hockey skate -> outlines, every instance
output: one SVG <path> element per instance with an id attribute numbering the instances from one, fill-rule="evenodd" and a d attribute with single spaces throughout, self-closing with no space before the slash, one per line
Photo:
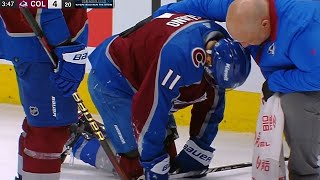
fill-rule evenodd
<path id="1" fill-rule="evenodd" d="M 79 111 L 78 114 L 78 122 L 71 125 L 70 126 L 70 137 L 67 141 L 64 148 L 66 148 L 65 149 L 61 155 L 61 163 L 63 163 L 68 155 L 70 155 L 71 148 L 72 148 L 74 144 L 78 141 L 78 139 L 82 136 L 87 140 L 89 140 L 95 137 L 89 123 L 86 120 L 83 114 Z M 103 124 L 97 121 L 96 122 L 100 129 L 103 134 L 105 134 L 105 129 Z"/>

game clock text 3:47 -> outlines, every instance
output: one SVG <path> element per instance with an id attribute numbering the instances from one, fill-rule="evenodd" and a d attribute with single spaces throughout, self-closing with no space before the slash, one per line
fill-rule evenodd
<path id="1" fill-rule="evenodd" d="M 1 0 L 0 7 L 3 8 L 17 8 L 18 7 L 17 4 L 16 0 Z"/>

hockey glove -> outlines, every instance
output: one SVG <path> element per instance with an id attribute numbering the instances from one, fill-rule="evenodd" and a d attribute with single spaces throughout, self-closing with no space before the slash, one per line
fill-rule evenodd
<path id="1" fill-rule="evenodd" d="M 131 158 L 128 157 L 124 155 L 121 155 L 119 161 L 120 167 L 123 169 L 126 174 L 128 178 L 132 179 L 136 179 L 141 176 L 143 175 L 143 169 L 140 164 L 139 159 L 139 157 Z"/>
<path id="2" fill-rule="evenodd" d="M 50 79 L 54 82 L 57 88 L 62 92 L 63 92 L 63 96 L 67 97 L 72 95 L 78 88 L 80 84 L 83 79 L 85 71 L 85 65 L 87 61 L 88 57 L 88 52 L 84 45 L 82 44 L 78 44 L 80 45 L 61 46 L 57 47 L 54 51 L 57 56 L 59 61 L 58 64 L 57 70 L 55 73 L 51 73 Z"/>
<path id="3" fill-rule="evenodd" d="M 263 100 L 266 102 L 274 93 L 274 92 L 270 90 L 268 84 L 267 79 L 263 84 L 262 88 L 263 96 Z"/>
<path id="4" fill-rule="evenodd" d="M 169 177 L 168 174 L 170 167 L 169 163 L 170 159 L 168 154 L 165 154 L 155 159 L 150 162 L 141 162 L 141 163 L 145 170 L 145 180 L 168 180 Z"/>
<path id="5" fill-rule="evenodd" d="M 184 173 L 186 172 L 200 170 L 204 170 L 208 168 L 213 156 L 213 154 L 214 148 L 211 147 L 195 138 L 190 138 L 186 143 L 181 151 L 175 159 L 173 163 L 175 165 L 171 168 L 170 172 Z M 193 176 L 189 178 L 199 178 L 204 176 L 206 175 L 202 175 L 200 176 Z"/>

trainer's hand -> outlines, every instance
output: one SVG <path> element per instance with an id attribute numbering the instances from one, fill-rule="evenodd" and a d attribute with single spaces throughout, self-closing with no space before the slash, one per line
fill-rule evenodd
<path id="1" fill-rule="evenodd" d="M 271 91 L 269 88 L 267 80 L 263 83 L 262 89 L 264 102 L 265 101 L 266 101 L 276 92 Z"/>
<path id="2" fill-rule="evenodd" d="M 79 45 L 61 46 L 57 47 L 54 51 L 57 56 L 59 60 L 57 70 L 55 73 L 51 73 L 50 78 L 55 84 L 58 89 L 63 92 L 63 96 L 67 96 L 66 97 L 70 96 L 75 92 L 76 92 L 80 84 L 83 79 L 85 72 L 85 65 L 87 61 L 88 57 L 88 52 L 84 45 L 82 44 L 77 44 Z"/>

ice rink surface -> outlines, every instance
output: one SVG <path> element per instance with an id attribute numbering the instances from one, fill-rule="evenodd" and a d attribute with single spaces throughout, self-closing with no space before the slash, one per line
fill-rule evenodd
<path id="1" fill-rule="evenodd" d="M 0 104 L 0 151 L 0 180 L 13 180 L 17 169 L 17 150 L 18 140 L 21 130 L 21 125 L 24 115 L 22 108 L 19 106 Z M 210 167 L 224 166 L 226 165 L 250 162 L 252 154 L 252 147 L 254 136 L 252 133 L 237 133 L 220 131 L 217 137 L 213 143 L 213 146 L 216 150 L 212 161 Z M 62 165 L 61 180 L 114 180 L 119 178 L 114 177 L 114 175 L 87 165 L 78 160 L 74 159 L 72 164 L 72 159 L 68 156 L 64 164 Z M 226 171 L 212 173 L 200 180 L 251 180 L 251 167 L 248 168 L 244 168 Z M 180 138 L 176 142 L 178 151 L 181 150 L 184 144 L 189 137 L 188 134 L 188 127 L 178 127 L 178 130 Z M 288 153 L 288 149 L 285 145 L 285 157 Z M 95 119 L 100 120 L 98 116 Z"/>

